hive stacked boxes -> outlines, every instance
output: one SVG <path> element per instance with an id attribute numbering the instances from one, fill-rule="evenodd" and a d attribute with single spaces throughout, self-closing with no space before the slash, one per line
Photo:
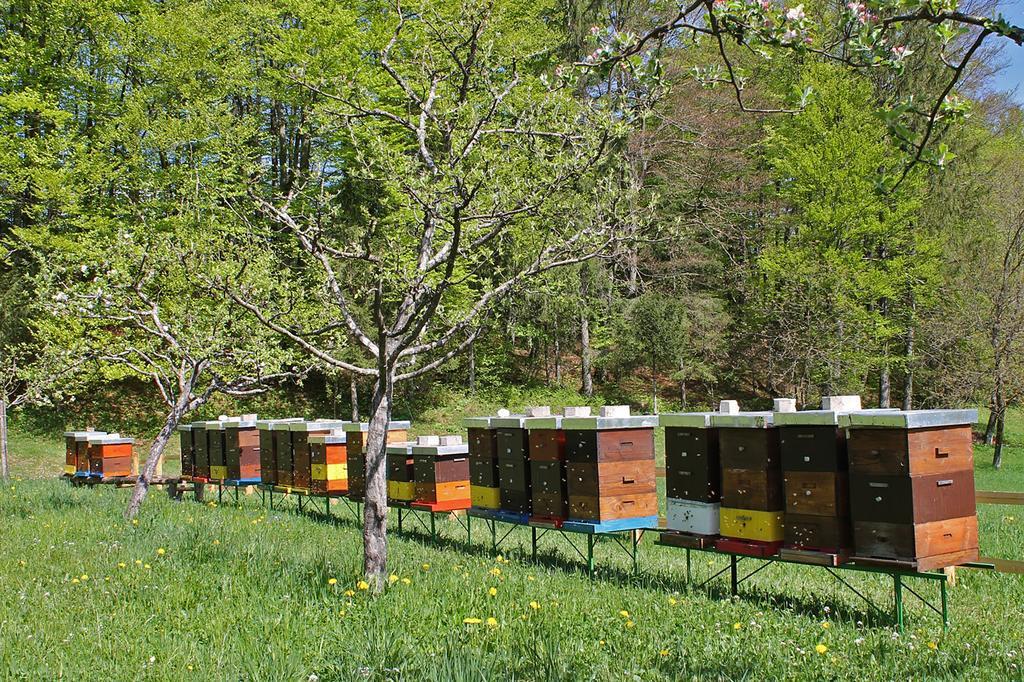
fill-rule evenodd
<path id="1" fill-rule="evenodd" d="M 260 478 L 263 485 L 278 486 L 279 478 L 278 450 L 280 441 L 287 440 L 290 450 L 290 433 L 287 428 L 293 423 L 302 421 L 302 418 L 290 418 L 286 419 L 258 420 L 256 424 L 259 436 Z"/>
<path id="2" fill-rule="evenodd" d="M 129 476 L 133 474 L 133 439 L 121 437 L 118 433 L 107 434 L 92 433 L 87 438 L 89 465 L 90 476 L 102 478 Z"/>
<path id="3" fill-rule="evenodd" d="M 531 502 L 532 522 L 561 525 L 568 516 L 568 496 L 565 448 L 566 442 L 561 416 L 551 415 L 548 408 L 531 408 L 528 412 L 529 416 L 523 422 L 528 434 L 528 456 L 532 493 Z M 590 407 L 566 407 L 563 412 L 567 416 L 590 416 Z"/>
<path id="4" fill-rule="evenodd" d="M 227 479 L 225 436 L 225 419 L 216 420 L 203 422 L 205 429 L 207 448 L 207 454 L 209 462 L 209 480 L 215 482 L 221 482 Z"/>
<path id="5" fill-rule="evenodd" d="M 495 429 L 495 440 L 499 478 L 500 511 L 527 518 L 531 512 L 531 502 L 532 492 L 529 461 L 529 448 L 527 432 L 524 427 L 525 414 L 491 417 L 491 427 Z"/>
<path id="6" fill-rule="evenodd" d="M 210 467 L 208 443 L 206 433 L 206 421 L 192 422 L 193 459 L 194 478 L 202 482 L 208 481 L 210 477 Z"/>
<path id="7" fill-rule="evenodd" d="M 347 422 L 341 421 L 307 421 L 292 422 L 288 426 L 290 434 L 292 474 L 290 487 L 303 491 L 310 491 L 312 479 L 312 463 L 309 438 L 313 434 L 324 435 L 335 429 L 342 429 Z"/>
<path id="8" fill-rule="evenodd" d="M 710 546 L 720 529 L 721 470 L 717 429 L 711 426 L 712 412 L 663 414 L 659 416 L 660 424 L 665 427 L 666 511 L 666 528 L 677 532 L 662 534 L 663 542 L 690 547 L 702 548 Z"/>
<path id="9" fill-rule="evenodd" d="M 178 428 L 180 443 L 180 461 L 181 475 L 185 478 L 192 478 L 195 473 L 195 457 L 194 430 L 192 424 L 181 424 Z"/>
<path id="10" fill-rule="evenodd" d="M 414 462 L 414 492 L 415 506 L 435 511 L 450 511 L 466 509 L 471 505 L 470 480 L 470 472 L 468 454 L 468 444 L 464 443 L 461 436 L 454 435 L 444 436 L 420 436 L 411 448 L 411 452 Z"/>
<path id="11" fill-rule="evenodd" d="M 773 412 L 741 412 L 733 409 L 734 402 L 726 409 L 722 409 L 711 417 L 711 426 L 717 427 L 719 436 L 719 453 L 722 470 L 721 486 L 720 533 L 722 537 L 715 545 L 720 550 L 757 556 L 770 556 L 776 554 L 783 541 L 783 516 L 784 504 L 778 430 L 773 426 Z"/>
<path id="12" fill-rule="evenodd" d="M 65 473 L 72 476 L 85 477 L 90 476 L 89 451 L 88 438 L 106 434 L 101 431 L 87 431 L 74 431 L 65 433 L 66 448 Z"/>
<path id="13" fill-rule="evenodd" d="M 655 474 L 654 429 L 658 422 L 657 416 L 630 415 L 628 406 L 606 406 L 601 408 L 600 416 L 565 416 L 562 420 L 566 443 L 568 514 L 569 520 L 580 525 L 603 526 L 607 528 L 622 527 L 656 526 L 658 509 Z"/>
<path id="14" fill-rule="evenodd" d="M 413 442 L 400 442 L 386 445 L 387 483 L 388 504 L 398 505 L 407 504 L 415 500 L 415 478 L 414 459 L 412 453 Z"/>
<path id="15" fill-rule="evenodd" d="M 311 463 L 311 491 L 315 494 L 331 495 L 335 494 L 342 495 L 348 493 L 347 436 L 342 427 L 323 434 L 313 434 L 309 436 L 309 443 Z"/>
<path id="16" fill-rule="evenodd" d="M 232 419 L 226 421 L 224 433 L 226 469 L 226 479 L 234 482 L 251 484 L 260 482 L 261 476 L 260 436 L 257 426 L 257 414 L 247 414 L 236 420 Z"/>
<path id="17" fill-rule="evenodd" d="M 848 461 L 845 432 L 840 426 L 840 419 L 852 411 L 860 411 L 860 396 L 830 396 L 823 398 L 821 410 L 774 413 L 774 423 L 778 427 L 785 499 L 784 547 L 779 554 L 784 558 L 833 565 L 841 564 L 849 556 L 852 545 L 852 536 L 849 516 Z"/>
<path id="18" fill-rule="evenodd" d="M 472 506 L 480 509 L 495 510 L 500 509 L 499 465 L 498 467 L 496 430 L 491 425 L 492 417 L 475 417 L 463 419 L 463 426 L 467 427 L 470 468 L 471 498 Z"/>
<path id="19" fill-rule="evenodd" d="M 975 410 L 929 410 L 882 413 L 853 413 L 847 416 L 850 481 L 850 501 L 856 562 L 895 566 L 922 571 L 973 561 L 978 557 L 978 526 L 976 514 L 971 424 L 978 418 Z"/>
<path id="20" fill-rule="evenodd" d="M 346 445 L 349 497 L 356 500 L 361 500 L 365 497 L 366 475 L 366 460 L 365 451 L 368 423 L 362 422 L 347 422 L 343 428 L 346 434 L 347 440 Z M 391 421 L 388 425 L 386 443 L 390 444 L 406 442 L 411 425 L 410 421 Z"/>

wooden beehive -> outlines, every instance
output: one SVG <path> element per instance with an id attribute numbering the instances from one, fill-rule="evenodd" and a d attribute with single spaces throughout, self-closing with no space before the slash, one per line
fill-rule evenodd
<path id="1" fill-rule="evenodd" d="M 228 420 L 225 425 L 225 455 L 228 480 L 251 484 L 260 482 L 261 478 L 260 435 L 257 426 L 256 415 L 246 415 L 238 420 Z"/>
<path id="2" fill-rule="evenodd" d="M 129 476 L 133 474 L 133 439 L 120 437 L 117 433 L 98 435 L 90 435 L 87 439 L 89 459 L 89 470 L 91 476 L 105 478 Z"/>
<path id="3" fill-rule="evenodd" d="M 88 438 L 106 434 L 101 431 L 87 431 L 74 431 L 65 433 L 66 451 L 64 473 L 71 476 L 88 476 L 90 472 Z"/>
<path id="4" fill-rule="evenodd" d="M 387 489 L 389 503 L 398 504 L 407 504 L 415 500 L 415 479 L 414 460 L 412 453 L 413 442 L 400 442 L 386 445 Z"/>
<path id="5" fill-rule="evenodd" d="M 484 509 L 500 509 L 500 483 L 496 431 L 491 425 L 492 417 L 472 417 L 463 420 L 463 426 L 467 427 L 472 506 Z"/>
<path id="6" fill-rule="evenodd" d="M 800 550 L 792 558 L 804 556 L 801 552 L 815 552 L 834 555 L 835 559 L 828 563 L 839 563 L 848 556 L 852 547 L 852 530 L 849 507 L 848 459 L 845 432 L 840 426 L 840 421 L 848 412 L 821 409 L 796 412 L 777 412 L 773 419 L 778 430 L 785 505 L 784 524 L 784 545 L 787 550 Z"/>
<path id="7" fill-rule="evenodd" d="M 568 518 L 568 502 L 566 444 L 565 432 L 562 428 L 562 417 L 554 415 L 528 417 L 523 421 L 528 437 L 528 455 L 530 471 L 531 493 L 531 513 L 535 520 L 560 522 Z"/>
<path id="8" fill-rule="evenodd" d="M 289 418 L 285 419 L 261 420 L 256 422 L 259 438 L 260 478 L 263 485 L 274 486 L 278 484 L 278 457 L 279 435 L 283 433 L 289 440 L 290 446 L 290 435 L 287 429 L 291 423 L 302 421 L 301 418 Z"/>
<path id="9" fill-rule="evenodd" d="M 195 458 L 194 431 L 191 424 L 183 424 L 178 427 L 180 442 L 180 462 L 181 476 L 185 478 L 190 478 L 194 476 Z"/>
<path id="10" fill-rule="evenodd" d="M 349 422 L 343 427 L 347 438 L 347 462 L 349 497 L 356 500 L 361 500 L 365 497 L 366 483 L 366 434 L 368 430 L 369 424 L 365 422 Z M 410 421 L 389 421 L 386 444 L 407 442 L 408 438 L 408 432 L 411 427 Z"/>
<path id="11" fill-rule="evenodd" d="M 343 495 L 348 493 L 347 448 L 347 434 L 341 429 L 334 429 L 328 434 L 310 434 L 309 442 L 311 461 L 311 492 L 318 494 L 334 494 Z"/>
<path id="12" fill-rule="evenodd" d="M 471 504 L 469 456 L 468 444 L 463 442 L 461 436 L 452 436 L 430 437 L 419 437 L 411 450 L 414 463 L 414 495 L 416 504 L 438 511 L 443 510 L 448 511 L 468 508 Z"/>
<path id="13" fill-rule="evenodd" d="M 847 417 L 850 482 L 850 507 L 853 525 L 855 559 L 860 563 L 879 563 L 919 570 L 930 570 L 975 560 L 978 555 L 978 524 L 976 514 L 971 424 L 978 418 L 975 410 L 918 410 L 881 413 L 853 413 Z"/>
<path id="14" fill-rule="evenodd" d="M 648 519 L 658 514 L 655 472 L 654 429 L 658 422 L 657 416 L 633 415 L 611 416 L 602 407 L 605 416 L 563 417 L 562 422 L 566 440 L 568 515 L 570 520 L 588 523 L 599 523 L 624 519 Z"/>
<path id="15" fill-rule="evenodd" d="M 495 442 L 498 466 L 500 510 L 516 514 L 530 514 L 532 497 L 531 475 L 528 456 L 529 448 L 527 433 L 524 427 L 525 415 L 511 415 L 491 417 L 491 426 L 495 431 Z"/>
<path id="16" fill-rule="evenodd" d="M 342 429 L 347 422 L 341 421 L 300 421 L 291 423 L 288 428 L 291 433 L 292 479 L 291 486 L 300 490 L 310 490 L 312 478 L 312 464 L 309 437 L 314 434 L 324 435 L 335 429 Z"/>
<path id="17" fill-rule="evenodd" d="M 209 481 L 219 482 L 227 479 L 227 473 L 225 439 L 225 422 L 220 420 L 204 421 L 208 457 L 209 461 Z"/>
<path id="18" fill-rule="evenodd" d="M 209 480 L 210 476 L 210 467 L 209 452 L 205 421 L 192 422 L 194 465 L 194 478 L 204 482 Z"/>
<path id="19" fill-rule="evenodd" d="M 661 414 L 658 421 L 665 428 L 666 512 L 666 529 L 704 536 L 713 536 L 719 533 L 721 497 L 721 470 L 717 429 L 711 426 L 712 412 Z"/>
<path id="20" fill-rule="evenodd" d="M 783 539 L 783 521 L 784 499 L 778 429 L 773 426 L 773 412 L 739 412 L 735 413 L 715 413 L 711 418 L 711 426 L 718 429 L 720 463 L 722 468 L 721 483 L 720 535 L 726 539 L 740 543 L 762 543 L 758 554 L 775 554 Z M 730 550 L 740 549 L 734 543 L 728 543 Z"/>

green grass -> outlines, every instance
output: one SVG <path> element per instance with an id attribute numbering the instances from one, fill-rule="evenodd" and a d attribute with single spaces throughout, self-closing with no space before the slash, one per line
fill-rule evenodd
<path id="1" fill-rule="evenodd" d="M 908 595 L 908 632 L 902 637 L 820 568 L 774 565 L 741 585 L 741 599 L 730 599 L 724 582 L 710 591 L 685 585 L 685 552 L 644 541 L 640 552 L 642 576 L 631 577 L 629 560 L 609 541 L 598 545 L 598 580 L 587 580 L 572 549 L 555 535 L 542 539 L 540 564 L 530 563 L 528 534 L 515 530 L 499 563 L 486 546 L 482 522 L 475 523 L 473 545 L 453 520 L 440 523 L 443 542 L 436 545 L 413 533 L 390 535 L 390 569 L 400 579 L 379 598 L 358 589 L 362 544 L 358 526 L 342 505 L 332 508 L 333 520 L 287 511 L 268 512 L 256 495 L 215 507 L 152 495 L 137 527 L 121 519 L 127 490 L 71 488 L 51 477 L 61 465 L 62 443 L 16 437 L 16 481 L 0 490 L 0 674 L 0 679 L 177 679 L 372 680 L 765 679 L 1022 679 L 1024 581 L 1018 576 L 963 569 L 950 595 L 954 627 L 944 636 L 936 617 Z M 979 510 L 983 554 L 1024 560 L 1024 508 L 983 505 Z M 1014 440 L 1002 472 L 991 471 L 985 448 L 977 448 L 979 488 L 1022 490 L 1020 415 L 1014 415 Z M 885 577 L 850 573 L 845 577 L 883 606 L 891 599 L 891 582 Z M 694 578 L 702 578 L 725 565 L 720 558 L 695 553 Z M 421 431 L 454 421 L 458 409 L 445 407 Z M 921 593 L 936 597 L 935 584 L 910 584 Z"/>

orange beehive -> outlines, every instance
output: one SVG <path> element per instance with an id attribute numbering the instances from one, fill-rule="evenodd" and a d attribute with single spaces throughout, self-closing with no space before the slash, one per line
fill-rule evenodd
<path id="1" fill-rule="evenodd" d="M 311 468 L 311 492 L 321 494 L 348 494 L 347 447 L 347 435 L 342 429 L 334 429 L 328 434 L 310 434 L 309 441 Z"/>
<path id="2" fill-rule="evenodd" d="M 133 439 L 122 438 L 118 433 L 88 436 L 89 471 L 91 476 L 105 478 L 127 476 L 132 475 L 133 461 Z"/>

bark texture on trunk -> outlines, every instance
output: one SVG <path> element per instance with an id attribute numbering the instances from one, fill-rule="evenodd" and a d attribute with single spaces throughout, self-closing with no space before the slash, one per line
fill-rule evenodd
<path id="1" fill-rule="evenodd" d="M 350 389 L 351 411 L 351 418 L 353 422 L 359 422 L 359 416 L 358 389 L 355 374 L 350 375 Z"/>
<path id="2" fill-rule="evenodd" d="M 881 368 L 879 378 L 879 408 L 890 408 L 891 398 L 891 383 L 889 366 L 886 365 Z"/>
<path id="3" fill-rule="evenodd" d="M 913 385 L 914 373 L 913 364 L 914 342 L 914 329 L 912 325 L 907 331 L 905 346 L 905 355 L 907 367 L 904 382 L 904 390 L 902 407 L 903 411 L 912 409 L 913 399 Z"/>
<path id="4" fill-rule="evenodd" d="M 470 343 L 468 351 L 468 361 L 469 365 L 468 370 L 468 388 L 471 394 L 474 394 L 476 389 L 476 373 L 475 350 L 475 343 Z"/>
<path id="5" fill-rule="evenodd" d="M 994 396 L 990 399 L 989 410 L 989 414 L 984 435 L 984 443 L 988 445 L 993 445 L 995 441 L 996 428 L 997 422 L 995 400 Z"/>
<path id="6" fill-rule="evenodd" d="M 993 461 L 993 467 L 997 469 L 1001 468 L 1003 447 L 1006 403 L 1001 388 L 996 391 L 996 426 Z"/>
<path id="7" fill-rule="evenodd" d="M 8 447 L 7 412 L 7 402 L 6 398 L 0 398 L 0 476 L 5 482 L 10 478 L 9 468 Z"/>
<path id="8" fill-rule="evenodd" d="M 164 450 L 174 433 L 185 411 L 184 399 L 168 413 L 164 424 L 151 446 L 144 466 L 140 471 L 127 508 L 125 512 L 125 518 L 130 520 L 136 517 L 146 496 Z"/>
<path id="9" fill-rule="evenodd" d="M 366 484 L 363 526 L 364 558 L 364 570 L 367 581 L 377 593 L 382 590 L 386 581 L 387 559 L 386 532 L 387 499 L 386 482 L 386 434 L 391 415 L 393 392 L 393 368 L 386 368 L 375 381 L 372 410 L 367 433 L 366 456 Z"/>

